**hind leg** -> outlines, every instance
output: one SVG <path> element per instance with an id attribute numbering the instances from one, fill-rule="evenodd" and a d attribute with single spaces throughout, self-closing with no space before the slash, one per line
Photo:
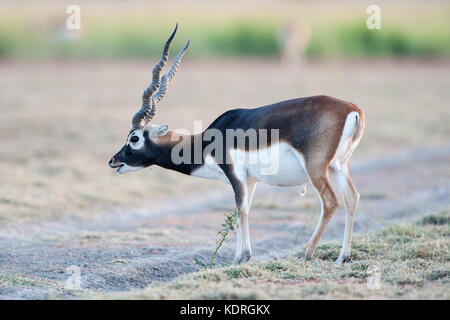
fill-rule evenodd
<path id="1" fill-rule="evenodd" d="M 345 205 L 345 228 L 343 242 L 340 254 L 336 262 L 337 265 L 341 265 L 350 258 L 351 242 L 352 238 L 352 234 L 354 223 L 357 205 L 360 197 L 358 192 L 354 186 L 348 174 L 347 166 L 341 170 L 336 171 L 331 175 L 332 177 L 333 183 Z"/>
<path id="2" fill-rule="evenodd" d="M 321 213 L 319 221 L 315 229 L 311 238 L 305 248 L 304 253 L 305 258 L 308 260 L 311 258 L 317 246 L 319 241 L 322 236 L 338 205 L 338 200 L 331 186 L 330 182 L 328 178 L 328 173 L 326 168 L 321 170 L 309 170 L 309 174 L 311 182 L 319 197 L 321 205 Z"/>

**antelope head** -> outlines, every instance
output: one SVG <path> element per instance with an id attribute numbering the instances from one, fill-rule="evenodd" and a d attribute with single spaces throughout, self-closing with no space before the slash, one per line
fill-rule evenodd
<path id="1" fill-rule="evenodd" d="M 170 45 L 176 33 L 178 24 L 165 44 L 161 57 L 158 63 L 153 68 L 152 82 L 144 91 L 142 95 L 142 106 L 132 119 L 132 128 L 127 137 L 126 143 L 118 153 L 111 158 L 108 165 L 112 168 L 116 168 L 118 173 L 125 173 L 131 171 L 135 171 L 149 166 L 153 164 L 157 155 L 155 142 L 158 138 L 167 134 L 168 130 L 168 125 L 162 125 L 148 124 L 155 116 L 158 103 L 163 99 L 168 90 L 168 86 L 177 71 L 182 58 L 189 45 L 189 40 L 186 45 L 178 54 L 175 58 L 169 71 L 161 77 L 160 74 L 167 62 L 169 54 Z"/>

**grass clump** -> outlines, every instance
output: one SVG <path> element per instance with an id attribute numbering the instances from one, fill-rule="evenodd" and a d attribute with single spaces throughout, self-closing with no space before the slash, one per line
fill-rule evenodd
<path id="1" fill-rule="evenodd" d="M 443 229 L 449 229 L 447 224 L 433 223 L 441 220 L 442 212 L 407 225 L 393 226 L 364 237 L 356 237 L 352 244 L 351 260 L 342 267 L 335 266 L 334 261 L 339 254 L 340 242 L 324 243 L 318 247 L 315 255 L 311 261 L 305 261 L 295 254 L 282 259 L 266 261 L 256 261 L 240 266 L 230 266 L 214 269 L 206 269 L 196 273 L 182 276 L 171 282 L 154 284 L 145 289 L 119 295 L 124 298 L 240 299 L 355 299 L 367 298 L 374 299 L 450 299 L 450 259 L 447 236 Z M 378 283 L 378 287 L 370 287 L 371 283 Z M 424 225 L 423 221 L 434 221 Z"/>

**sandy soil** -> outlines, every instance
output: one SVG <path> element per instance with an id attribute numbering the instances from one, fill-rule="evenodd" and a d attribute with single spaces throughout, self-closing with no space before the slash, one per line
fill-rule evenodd
<path id="1" fill-rule="evenodd" d="M 12 298 L 76 298 L 92 292 L 115 292 L 144 287 L 153 281 L 167 281 L 179 275 L 195 271 L 201 267 L 194 262 L 196 256 L 208 260 L 214 249 L 215 232 L 223 219 L 223 213 L 232 210 L 232 194 L 228 186 L 224 185 L 221 192 L 205 193 L 201 198 L 191 199 L 180 198 L 165 206 L 152 206 L 147 209 L 123 210 L 115 212 L 100 212 L 89 220 L 67 219 L 63 221 L 20 225 L 0 233 L 0 297 L 5 299 Z M 449 210 L 449 195 L 448 164 L 450 160 L 449 145 L 423 150 L 406 150 L 389 157 L 378 158 L 370 161 L 357 161 L 351 168 L 355 182 L 362 195 L 355 226 L 356 234 L 364 234 L 388 224 L 408 221 L 419 216 L 442 210 Z M 278 188 L 259 184 L 251 212 L 250 225 L 253 244 L 254 259 L 273 259 L 301 249 L 311 234 L 318 216 L 318 204 L 313 191 L 309 189 L 306 197 L 300 197 L 297 188 Z M 342 209 L 336 213 L 325 234 L 325 239 L 337 239 L 342 237 L 344 221 Z M 66 287 L 66 282 L 70 275 L 66 269 L 72 266 L 80 267 L 81 274 L 81 290 L 71 290 Z M 234 234 L 229 244 L 221 249 L 217 264 L 228 263 L 233 256 Z"/>

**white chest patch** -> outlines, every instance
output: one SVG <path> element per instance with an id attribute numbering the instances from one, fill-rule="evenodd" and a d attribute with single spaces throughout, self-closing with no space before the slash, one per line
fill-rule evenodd
<path id="1" fill-rule="evenodd" d="M 216 179 L 229 183 L 228 178 L 227 178 L 222 170 L 210 155 L 205 158 L 205 164 L 191 173 L 192 176 L 202 177 L 203 178 Z"/>
<path id="2" fill-rule="evenodd" d="M 233 149 L 228 152 L 233 165 L 234 173 L 242 182 L 248 178 L 272 185 L 283 186 L 292 186 L 301 185 L 309 182 L 304 166 L 303 156 L 288 144 L 284 142 L 256 151 L 247 152 L 237 149 Z M 207 157 L 204 165 L 191 173 L 191 175 L 207 178 L 217 179 L 228 182 L 228 180 L 223 172 L 217 164 L 211 157 Z"/>

